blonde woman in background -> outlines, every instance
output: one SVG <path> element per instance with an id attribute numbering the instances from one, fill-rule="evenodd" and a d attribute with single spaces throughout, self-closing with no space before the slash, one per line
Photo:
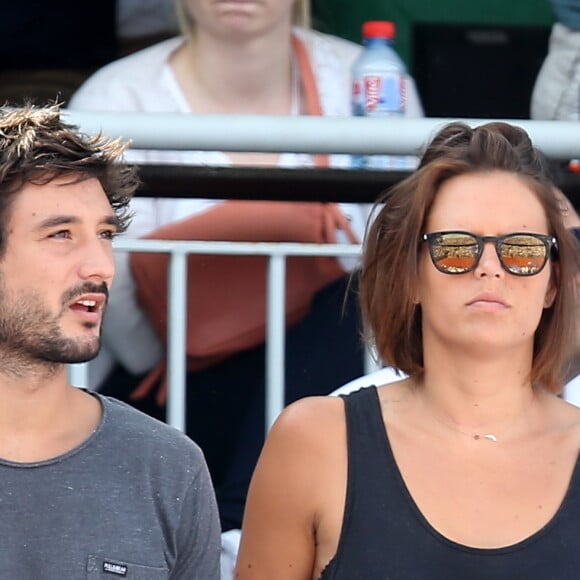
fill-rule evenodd
<path id="1" fill-rule="evenodd" d="M 105 66 L 86 81 L 70 101 L 70 108 L 82 110 L 220 114 L 306 115 L 350 116 L 350 67 L 362 47 L 349 41 L 312 30 L 309 24 L 310 6 L 308 0 L 267 0 L 253 1 L 177 0 L 176 7 L 182 35 L 159 43 Z M 200 371 L 188 374 L 187 432 L 204 450 L 218 493 L 223 530 L 239 528 L 249 479 L 264 439 L 264 351 L 263 344 Z M 286 333 L 286 398 L 288 402 L 309 394 L 326 394 L 364 371 L 358 316 L 340 319 L 347 274 L 354 264 L 340 261 L 345 277 L 319 292 L 312 313 Z M 117 280 L 110 296 L 109 314 L 103 327 L 103 353 L 90 369 L 92 386 L 129 400 L 135 385 L 164 357 L 164 347 L 136 299 L 134 279 L 127 254 L 117 254 Z M 128 151 L 127 160 L 138 162 L 221 166 L 244 165 L 269 165 L 287 167 L 316 165 L 318 157 L 304 154 L 236 153 L 217 151 Z M 210 210 L 225 201 L 204 199 L 134 198 L 132 205 L 135 216 L 127 235 L 140 238 L 166 225 Z M 338 209 L 346 217 L 355 235 L 362 238 L 368 207 L 363 204 L 339 204 Z M 408 116 L 423 116 L 414 83 L 408 79 Z M 164 410 L 157 407 L 154 394 L 141 401 L 130 401 L 146 412 L 164 418 Z M 346 155 L 329 155 L 327 164 L 342 168 L 350 162 Z M 337 242 L 350 242 L 342 230 L 336 230 Z M 320 110 L 312 110 L 313 97 Z"/>

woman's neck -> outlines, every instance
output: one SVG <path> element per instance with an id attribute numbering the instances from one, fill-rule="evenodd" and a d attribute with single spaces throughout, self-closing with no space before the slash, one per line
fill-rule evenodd
<path id="1" fill-rule="evenodd" d="M 476 433 L 492 433 L 498 436 L 509 431 L 526 415 L 541 392 L 533 388 L 529 380 L 529 366 L 509 358 L 482 361 L 471 358 L 468 360 L 458 355 L 450 365 L 442 361 L 425 361 L 425 373 L 417 388 L 416 393 L 423 402 L 425 410 L 432 414 L 438 421 L 463 432 Z"/>
<path id="2" fill-rule="evenodd" d="M 293 90 L 292 51 L 289 33 L 287 42 L 280 41 L 280 36 L 267 35 L 250 40 L 243 44 L 226 43 L 199 31 L 174 55 L 171 63 L 177 79 L 193 111 L 208 114 L 265 114 L 280 115 L 289 114 L 292 108 Z"/>

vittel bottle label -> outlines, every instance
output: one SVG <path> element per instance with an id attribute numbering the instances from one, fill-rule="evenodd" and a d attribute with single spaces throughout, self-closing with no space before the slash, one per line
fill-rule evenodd
<path id="1" fill-rule="evenodd" d="M 384 75 L 365 75 L 363 80 L 364 94 L 363 103 L 364 101 L 365 114 L 390 115 L 399 115 L 404 114 L 406 107 L 406 95 L 405 78 L 398 74 L 388 74 Z"/>

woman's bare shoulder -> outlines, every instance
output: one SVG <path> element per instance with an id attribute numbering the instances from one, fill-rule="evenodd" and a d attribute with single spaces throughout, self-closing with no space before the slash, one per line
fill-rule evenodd
<path id="1" fill-rule="evenodd" d="M 570 453 L 580 453 L 580 407 L 552 394 L 544 394 L 544 408 L 548 418 L 549 432 L 555 435 L 556 439 L 560 442 L 559 447 L 565 446 Z"/>
<path id="2" fill-rule="evenodd" d="M 301 399 L 287 406 L 278 417 L 273 425 L 268 437 L 269 439 L 288 440 L 297 444 L 311 445 L 314 440 L 323 441 L 340 433 L 345 430 L 345 423 L 344 402 L 340 397 L 326 396 L 315 396 Z"/>
<path id="3" fill-rule="evenodd" d="M 563 423 L 570 426 L 570 429 L 575 433 L 578 438 L 579 448 L 580 446 L 580 407 L 572 403 L 558 399 L 561 409 L 559 415 Z"/>
<path id="4" fill-rule="evenodd" d="M 345 488 L 346 466 L 344 404 L 340 397 L 307 397 L 289 405 L 283 410 L 271 428 L 252 478 L 247 500 L 240 548 L 237 561 L 236 578 L 311 578 L 316 556 L 315 530 L 321 515 L 327 507 L 329 493 L 335 493 L 340 497 L 341 486 Z"/>

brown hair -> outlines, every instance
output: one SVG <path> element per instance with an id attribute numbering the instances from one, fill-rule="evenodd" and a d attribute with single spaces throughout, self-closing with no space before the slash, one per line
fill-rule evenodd
<path id="1" fill-rule="evenodd" d="M 574 278 L 578 269 L 576 245 L 563 224 L 561 208 L 554 194 L 554 184 L 545 158 L 532 144 L 524 129 L 501 122 L 492 122 L 473 128 L 464 123 L 452 122 L 439 131 L 426 148 L 417 171 L 384 193 L 375 206 L 365 237 L 362 267 L 360 275 L 360 297 L 366 336 L 383 362 L 414 376 L 423 373 L 423 355 L 421 309 L 413 300 L 417 290 L 420 237 L 437 193 L 443 183 L 456 176 L 492 170 L 506 171 L 517 175 L 539 199 L 545 211 L 550 233 L 558 239 L 557 261 L 552 269 L 553 282 L 557 290 L 554 305 L 544 310 L 535 334 L 531 381 L 554 392 L 561 390 L 561 371 L 568 350 L 574 343 Z"/>
<path id="2" fill-rule="evenodd" d="M 28 183 L 45 184 L 59 177 L 70 177 L 73 181 L 94 178 L 98 179 L 118 219 L 119 232 L 125 231 L 130 221 L 129 202 L 139 184 L 136 168 L 117 162 L 128 145 L 118 139 L 108 140 L 100 134 L 91 137 L 80 134 L 77 127 L 62 121 L 59 104 L 54 103 L 44 106 L 36 106 L 29 104 L 16 108 L 0 107 L 0 256 L 4 248 L 6 239 L 6 226 L 11 200 Z"/>
<path id="3" fill-rule="evenodd" d="M 187 0 L 175 0 L 175 8 L 178 22 L 181 33 L 185 37 L 191 36 L 195 28 L 195 23 L 189 13 L 185 4 Z M 292 20 L 294 25 L 306 28 L 311 28 L 311 13 L 310 0 L 296 0 L 293 7 Z"/>

